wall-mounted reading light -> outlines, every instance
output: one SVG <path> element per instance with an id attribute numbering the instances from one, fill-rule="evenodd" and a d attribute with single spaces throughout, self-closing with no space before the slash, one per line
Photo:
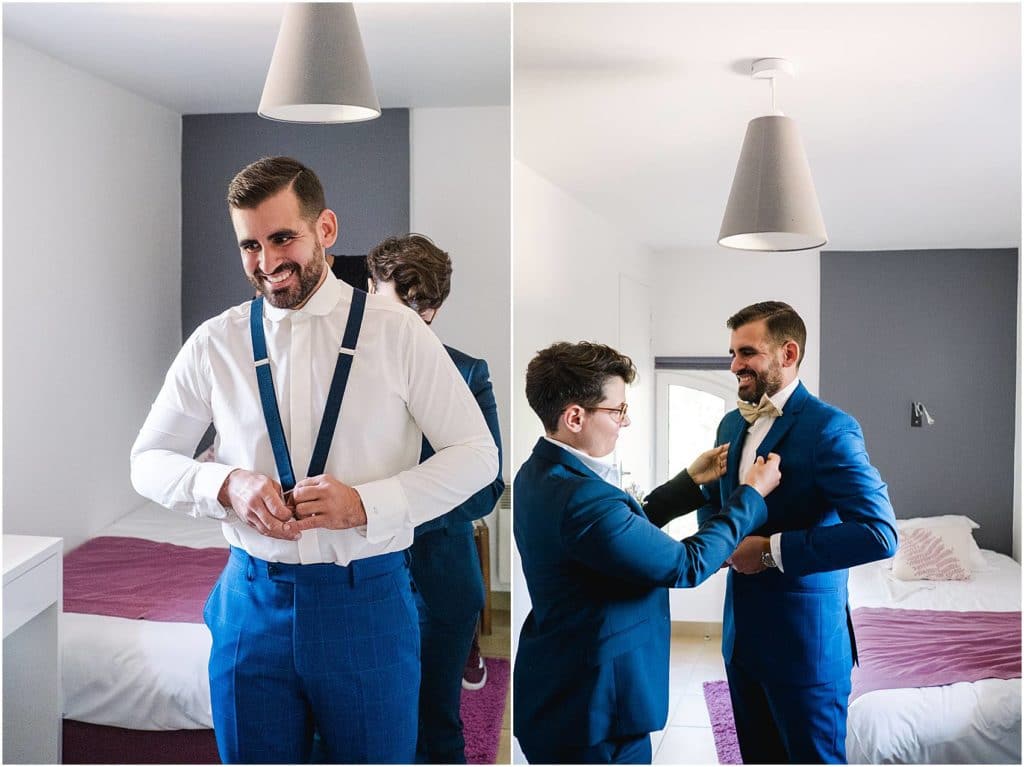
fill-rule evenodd
<path id="1" fill-rule="evenodd" d="M 930 415 L 922 402 L 912 402 L 911 411 L 911 427 L 923 427 L 923 420 L 929 426 L 934 425 L 935 421 Z"/>

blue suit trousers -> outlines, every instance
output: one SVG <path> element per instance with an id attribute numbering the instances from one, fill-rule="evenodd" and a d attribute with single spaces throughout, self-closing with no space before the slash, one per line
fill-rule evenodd
<path id="1" fill-rule="evenodd" d="M 213 638 L 209 668 L 213 721 L 221 760 L 225 763 L 306 763 L 310 757 L 314 730 L 319 731 L 326 758 L 333 763 L 411 763 L 415 752 L 419 674 L 419 628 L 405 552 L 387 554 L 353 562 L 345 568 L 334 564 L 294 565 L 265 562 L 233 547 L 229 560 L 207 601 L 204 616 Z"/>
<path id="2" fill-rule="evenodd" d="M 416 763 L 465 764 L 463 727 L 460 715 L 463 670 L 472 642 L 478 617 L 484 603 L 482 575 L 470 522 L 461 521 L 417 536 L 411 548 L 411 570 L 417 593 L 421 639 L 421 681 L 419 703 L 419 722 L 416 755 Z"/>
<path id="3" fill-rule="evenodd" d="M 531 764 L 650 764 L 652 760 L 652 746 L 649 732 L 640 735 L 606 739 L 595 744 L 584 746 L 561 743 L 533 743 L 520 737 L 519 742 L 524 754 Z"/>
<path id="4" fill-rule="evenodd" d="M 744 764 L 846 764 L 847 704 L 851 686 L 849 673 L 830 683 L 806 686 L 769 683 L 747 672 L 737 663 L 729 663 L 726 667 L 736 726 L 737 737 Z"/>

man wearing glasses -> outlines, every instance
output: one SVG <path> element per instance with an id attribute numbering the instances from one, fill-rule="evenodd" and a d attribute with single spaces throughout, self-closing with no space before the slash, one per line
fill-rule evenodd
<path id="1" fill-rule="evenodd" d="M 718 570 L 743 538 L 766 521 L 765 497 L 780 483 L 779 456 L 759 459 L 729 499 L 695 536 L 677 542 L 648 521 L 640 505 L 619 487 L 618 469 L 611 457 L 620 429 L 630 424 L 624 392 L 637 375 L 631 360 L 608 346 L 585 342 L 574 344 L 562 342 L 543 350 L 528 364 L 525 395 L 546 429 L 514 480 L 514 530 L 532 605 L 520 635 L 514 677 L 514 733 L 531 763 L 650 763 L 650 732 L 663 728 L 667 720 L 670 622 L 667 587 L 694 587 Z M 692 509 L 706 503 L 699 486 L 724 474 L 727 445 L 705 452 L 673 482 L 689 489 L 679 505 Z"/>

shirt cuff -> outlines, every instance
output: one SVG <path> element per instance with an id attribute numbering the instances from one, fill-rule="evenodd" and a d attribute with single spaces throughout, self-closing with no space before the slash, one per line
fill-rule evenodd
<path id="1" fill-rule="evenodd" d="M 779 571 L 784 572 L 782 560 L 781 533 L 776 533 L 770 536 L 770 548 L 773 560 L 774 560 Z"/>
<path id="2" fill-rule="evenodd" d="M 409 518 L 409 506 L 404 490 L 397 478 L 393 477 L 354 486 L 361 499 L 367 516 L 367 524 L 362 528 L 355 528 L 371 543 L 382 543 L 388 541 L 401 531 L 413 526 Z"/>
<path id="3" fill-rule="evenodd" d="M 194 516 L 203 516 L 225 521 L 228 517 L 235 517 L 233 510 L 222 506 L 218 499 L 219 492 L 229 474 L 238 467 L 212 462 L 201 462 L 198 467 L 193 484 L 195 501 L 194 510 L 187 512 Z"/>

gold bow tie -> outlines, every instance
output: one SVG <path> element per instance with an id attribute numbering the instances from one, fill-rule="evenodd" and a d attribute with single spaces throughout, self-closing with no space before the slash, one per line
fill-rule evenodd
<path id="1" fill-rule="evenodd" d="M 744 401 L 738 401 L 737 404 L 741 415 L 749 424 L 753 424 L 757 420 L 762 417 L 769 416 L 776 417 L 782 415 L 782 411 L 778 409 L 774 403 L 769 399 L 767 394 L 763 394 L 759 403 L 755 405 Z"/>

